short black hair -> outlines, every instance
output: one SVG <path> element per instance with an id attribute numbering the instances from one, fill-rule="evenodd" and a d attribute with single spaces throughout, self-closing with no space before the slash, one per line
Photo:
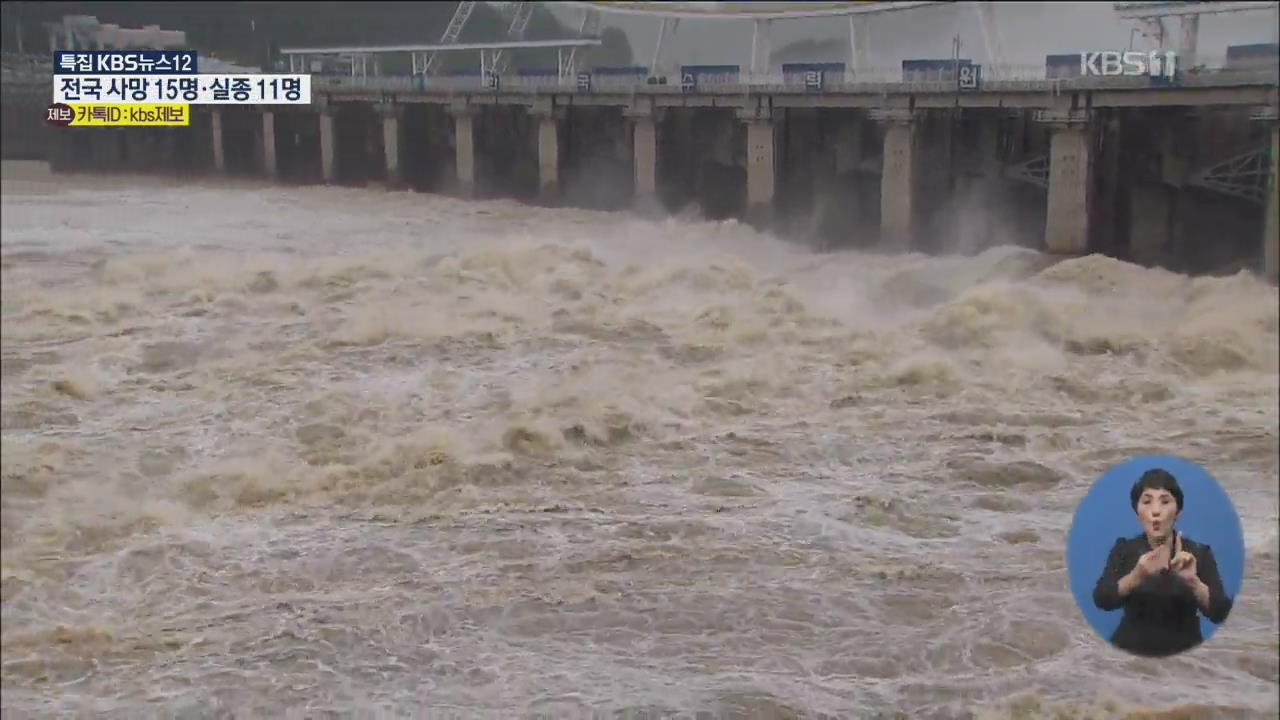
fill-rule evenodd
<path id="1" fill-rule="evenodd" d="M 1145 472 L 1132 487 L 1130 492 L 1131 506 L 1135 510 L 1144 490 L 1167 490 L 1174 498 L 1179 512 L 1183 510 L 1184 498 L 1183 493 L 1175 477 L 1166 470 L 1156 468 Z"/>

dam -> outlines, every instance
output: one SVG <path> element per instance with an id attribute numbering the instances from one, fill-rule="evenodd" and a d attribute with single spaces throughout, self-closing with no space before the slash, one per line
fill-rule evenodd
<path id="1" fill-rule="evenodd" d="M 461 3 L 440 45 L 281 49 L 291 71 L 312 70 L 313 94 L 310 106 L 196 106 L 190 128 L 46 128 L 36 124 L 49 96 L 49 78 L 5 76 L 5 157 L 48 157 L 54 172 L 103 171 L 215 173 L 295 183 L 362 185 L 593 209 L 699 214 L 710 219 L 736 218 L 822 249 L 846 247 L 891 251 L 968 252 L 999 244 L 1022 245 L 1061 255 L 1101 254 L 1190 273 L 1253 269 L 1275 280 L 1279 267 L 1276 179 L 1279 70 L 1275 44 L 1230 46 L 1224 63 L 1194 62 L 1199 14 L 1275 3 L 1237 3 L 1186 10 L 1176 76 L 1087 76 L 1079 55 L 1047 55 L 1041 67 L 1004 66 L 988 3 L 977 3 L 988 45 L 986 67 L 961 57 L 958 38 L 954 58 L 905 60 L 887 73 L 869 72 L 868 16 L 847 8 L 810 10 L 849 19 L 849 63 L 768 63 L 767 20 L 799 13 L 740 8 L 725 16 L 755 18 L 750 65 L 686 65 L 660 70 L 661 35 L 650 67 L 576 68 L 575 53 L 594 42 L 602 12 L 661 15 L 664 32 L 682 17 L 706 16 L 704 10 L 586 2 L 579 40 L 519 42 L 532 5 L 516 2 L 510 42 L 454 43 L 473 3 Z M 428 72 L 440 52 L 479 49 L 480 72 L 441 78 Z M 512 50 L 536 44 L 562 51 L 557 68 L 507 68 Z M 413 55 L 413 76 L 378 76 L 378 59 L 394 52 Z M 1131 8 L 1119 2 L 1117 15 L 1149 24 L 1182 8 Z M 336 61 L 350 63 L 350 77 L 329 74 Z M 937 3 L 886 3 L 885 12 Z"/>
<path id="2" fill-rule="evenodd" d="M 1276 193 L 1270 183 L 1277 154 L 1276 72 L 1221 72 L 1187 79 L 1176 87 L 1151 87 L 1147 78 L 1085 78 L 989 82 L 979 91 L 961 93 L 948 81 L 833 84 L 816 93 L 802 84 L 599 85 L 589 90 L 525 83 L 499 87 L 415 87 L 410 78 L 315 78 L 312 105 L 295 108 L 239 106 L 197 107 L 189 128 L 65 128 L 49 134 L 49 156 L 54 171 L 210 172 L 271 178 L 290 183 L 368 184 L 477 197 L 509 197 L 531 202 L 613 210 L 639 205 L 675 212 L 694 202 L 708 218 L 737 218 L 784 233 L 804 235 L 823 247 L 850 245 L 896 250 L 938 251 L 937 239 L 965 226 L 980 240 L 993 232 L 1052 253 L 1075 255 L 1095 252 L 1192 271 L 1215 270 L 1237 262 L 1277 276 Z"/>

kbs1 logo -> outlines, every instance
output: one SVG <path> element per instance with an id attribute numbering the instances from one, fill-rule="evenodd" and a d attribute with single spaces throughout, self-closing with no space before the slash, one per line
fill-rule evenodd
<path id="1" fill-rule="evenodd" d="M 1136 52 L 1103 51 L 1080 53 L 1080 75 L 1085 76 L 1140 76 L 1174 78 L 1176 71 L 1176 53 L 1169 51 Z"/>

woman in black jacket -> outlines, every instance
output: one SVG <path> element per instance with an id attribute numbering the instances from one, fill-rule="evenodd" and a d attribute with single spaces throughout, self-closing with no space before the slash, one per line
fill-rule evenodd
<path id="1" fill-rule="evenodd" d="M 1110 641 L 1118 647 L 1138 655 L 1158 657 L 1172 655 L 1192 648 L 1203 641 L 1198 612 L 1216 624 L 1221 624 L 1231 611 L 1232 599 L 1226 596 L 1213 554 L 1209 546 L 1184 537 L 1173 528 L 1183 508 L 1183 493 L 1175 478 L 1165 470 L 1153 469 L 1144 473 L 1131 489 L 1130 500 L 1144 531 L 1141 536 L 1117 539 L 1093 593 L 1095 606 L 1108 611 L 1123 608 L 1123 616 Z"/>

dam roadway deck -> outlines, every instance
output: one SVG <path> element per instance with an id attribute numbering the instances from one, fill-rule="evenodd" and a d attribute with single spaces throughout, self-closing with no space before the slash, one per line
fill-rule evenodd
<path id="1" fill-rule="evenodd" d="M 565 106 L 627 106 L 644 97 L 655 107 L 754 107 L 764 98 L 775 108 L 875 108 L 879 107 L 950 108 L 1020 108 L 1033 109 L 1277 105 L 1280 70 L 1215 70 L 1178 78 L 1177 84 L 1155 86 L 1149 78 L 1133 76 L 984 81 L 978 90 L 960 90 L 955 82 L 826 82 L 818 93 L 807 89 L 803 84 L 772 77 L 744 82 L 705 83 L 690 91 L 672 84 L 610 83 L 607 78 L 593 78 L 591 91 L 579 91 L 574 83 L 503 79 L 498 89 L 479 87 L 479 78 L 433 79 L 429 87 L 408 77 L 313 77 L 313 94 L 337 102 L 359 101 L 450 104 L 461 100 L 477 104 L 525 104 L 548 97 Z"/>

